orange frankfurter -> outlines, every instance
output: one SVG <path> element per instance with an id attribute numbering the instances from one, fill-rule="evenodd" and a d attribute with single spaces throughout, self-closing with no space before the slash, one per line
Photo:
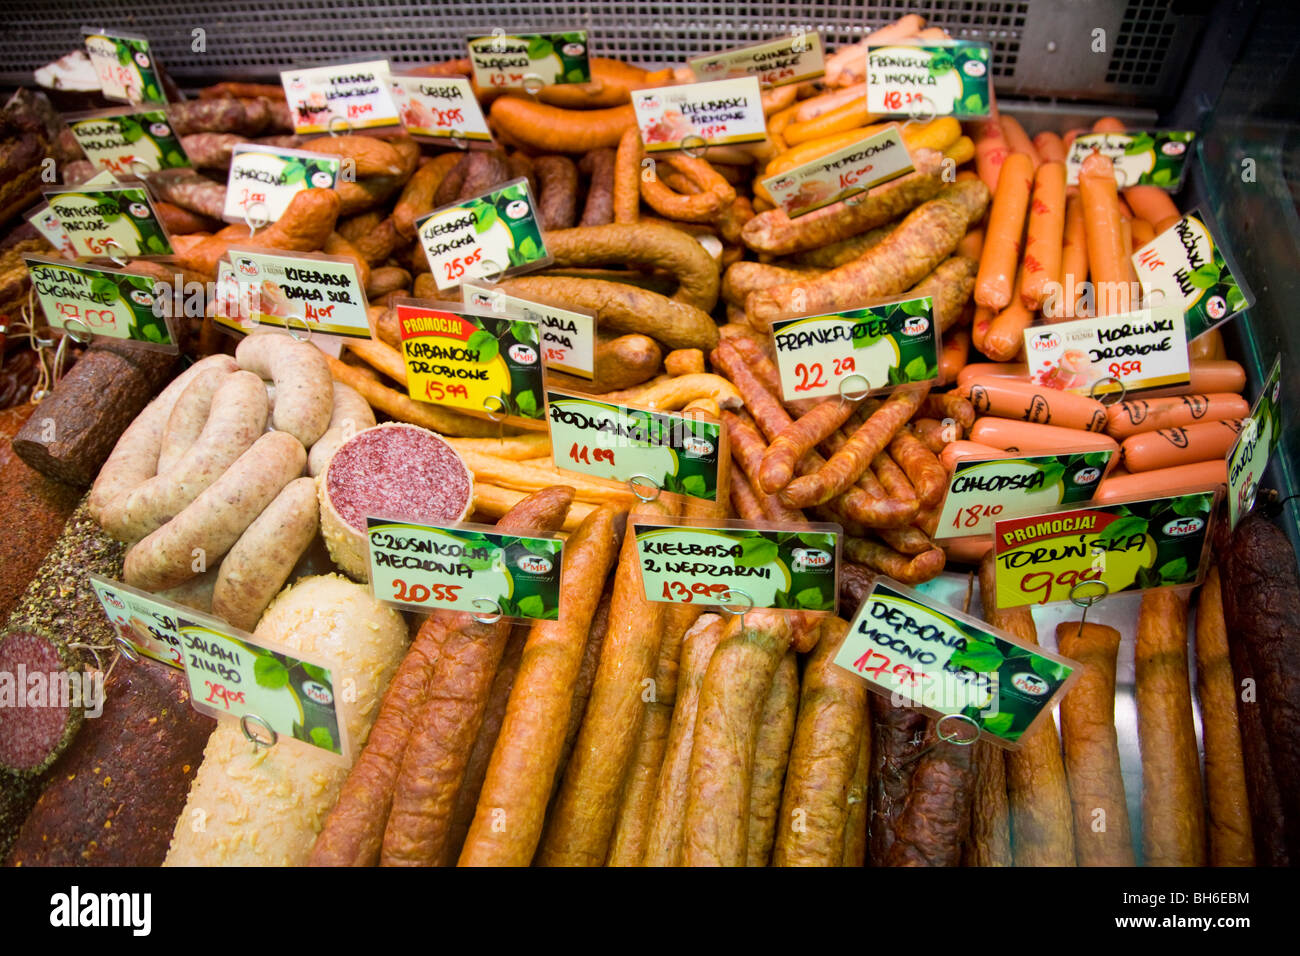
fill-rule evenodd
<path id="1" fill-rule="evenodd" d="M 1088 280 L 1089 270 L 1087 243 L 1082 198 L 1076 193 L 1067 195 L 1064 218 L 1060 283 L 1061 281 L 1060 299 L 1044 310 L 1044 319 L 1049 322 L 1062 321 L 1076 317 L 1076 304 L 1082 285 Z"/>
<path id="2" fill-rule="evenodd" d="M 631 104 L 602 109 L 586 110 L 571 110 L 513 97 L 501 97 L 494 102 L 490 110 L 491 119 L 513 139 L 549 153 L 585 153 L 597 148 L 617 146 L 625 130 L 636 127 L 636 117 Z"/>
<path id="3" fill-rule="evenodd" d="M 986 377 L 1003 378 L 1028 382 L 1027 366 L 1019 363 L 974 363 L 968 365 L 958 374 L 957 382 L 959 387 L 964 388 L 974 380 Z"/>
<path id="4" fill-rule="evenodd" d="M 992 377 L 979 377 L 960 387 L 960 391 L 973 405 L 977 413 L 996 415 L 1032 423 L 1101 432 L 1107 421 L 1105 406 L 1089 397 L 1035 385 L 1031 383 Z"/>
<path id="5" fill-rule="evenodd" d="M 1023 348 L 1025 330 L 1033 324 L 1034 314 L 1022 303 L 1022 292 L 1026 274 L 1027 260 L 1022 260 L 1016 274 L 1016 282 L 1011 301 L 1007 307 L 997 312 L 985 331 L 981 351 L 995 362 L 1008 361 L 1017 357 Z"/>
<path id="6" fill-rule="evenodd" d="M 1004 449 L 973 441 L 959 440 L 948 444 L 939 455 L 940 462 L 950 474 L 954 471 L 957 464 L 966 459 L 1005 455 Z"/>
<path id="7" fill-rule="evenodd" d="M 1215 393 L 1239 393 L 1244 390 L 1246 383 L 1245 369 L 1238 363 L 1228 360 L 1193 360 L 1190 364 L 1190 382 L 1185 385 L 1154 390 L 1146 393 L 1146 397 L 1160 397 Z"/>
<path id="8" fill-rule="evenodd" d="M 1091 452 L 1108 451 L 1118 453 L 1119 448 L 1114 439 L 1102 434 L 1057 426 L 1015 420 L 993 416 L 985 416 L 976 420 L 970 431 L 970 441 L 1008 451 L 1026 452 L 1050 452 L 1065 448 Z"/>
<path id="9" fill-rule="evenodd" d="M 1020 294 L 1021 301 L 1028 310 L 1038 310 L 1046 298 L 1049 284 L 1060 282 L 1065 228 L 1066 194 L 1066 167 L 1062 162 L 1046 162 L 1039 167 L 1036 174 L 1029 212 L 1028 225 L 1023 264 L 1025 275 Z"/>
<path id="10" fill-rule="evenodd" d="M 1059 162 L 1064 163 L 1066 159 L 1066 149 L 1062 138 L 1054 132 L 1044 131 L 1033 136 L 1033 143 L 1042 162 Z"/>
<path id="11" fill-rule="evenodd" d="M 1128 278 L 1129 266 L 1125 253 L 1118 195 L 1112 160 L 1095 152 L 1085 159 L 1079 172 L 1079 188 L 1082 201 L 1089 267 L 1094 291 L 1096 315 L 1106 316 L 1131 310 L 1131 289 Z"/>
<path id="12" fill-rule="evenodd" d="M 1149 222 L 1158 234 L 1166 230 L 1181 218 L 1181 214 L 1167 192 L 1158 186 L 1146 185 L 1131 186 L 1124 190 L 1124 198 L 1136 217 Z"/>
<path id="13" fill-rule="evenodd" d="M 1040 166 L 1042 159 L 1034 144 L 1030 139 L 1021 124 L 1012 116 L 1005 114 L 999 114 L 999 122 L 1009 150 L 1013 152 L 1022 153 L 1029 157 L 1035 170 Z"/>
<path id="14" fill-rule="evenodd" d="M 1001 127 L 996 119 L 991 118 L 978 124 L 972 137 L 975 145 L 975 160 L 977 173 L 991 192 L 995 193 L 999 182 L 1001 169 L 1008 155 L 1008 148 Z"/>
<path id="15" fill-rule="evenodd" d="M 1175 491 L 1183 492 L 1212 491 L 1217 486 L 1227 484 L 1227 460 L 1220 459 L 1107 478 L 1100 483 L 1093 499 L 1095 503 L 1104 504 L 1145 495 L 1154 496 L 1166 495 Z"/>
<path id="16" fill-rule="evenodd" d="M 1170 428 L 1181 428 L 1196 424 L 1231 419 L 1239 419 L 1249 414 L 1250 406 L 1240 395 L 1228 393 L 1195 394 L 1157 399 L 1141 399 L 1117 403 L 1108 408 L 1106 433 L 1121 441 L 1132 435 Z"/>
<path id="17" fill-rule="evenodd" d="M 991 536 L 987 535 L 960 539 L 949 539 L 941 542 L 941 546 L 947 555 L 948 561 L 970 564 L 978 564 L 993 547 L 993 541 Z M 1002 755 L 998 754 L 999 760 Z"/>
<path id="18" fill-rule="evenodd" d="M 1130 223 L 1133 246 L 1136 251 L 1154 239 L 1156 235 L 1156 230 L 1146 219 L 1134 218 Z"/>
<path id="19" fill-rule="evenodd" d="M 1124 465 L 1131 473 L 1138 473 L 1187 464 L 1224 458 L 1239 434 L 1242 426 L 1241 419 L 1227 419 L 1187 426 L 1141 433 L 1126 438 L 1121 445 L 1121 454 Z"/>
<path id="20" fill-rule="evenodd" d="M 1197 337 L 1189 345 L 1189 354 L 1192 360 L 1222 360 L 1226 355 L 1222 335 L 1218 329 L 1214 329 Z"/>
<path id="21" fill-rule="evenodd" d="M 939 382 L 944 384 L 954 381 L 959 373 L 967 365 L 971 340 L 969 332 L 964 329 L 954 329 L 945 334 L 941 353 L 939 357 Z"/>
<path id="22" fill-rule="evenodd" d="M 1099 118 L 1093 125 L 1092 132 L 1097 133 L 1121 133 L 1126 132 L 1126 125 L 1116 117 L 1110 116 Z"/>
<path id="23" fill-rule="evenodd" d="M 1020 255 L 1022 234 L 1030 198 L 1033 169 L 1031 158 L 1021 153 L 1013 153 L 1007 156 L 998 179 L 998 187 L 994 195 L 975 287 L 975 299 L 978 304 L 997 310 L 1005 309 L 1012 300 L 1014 278 Z"/>

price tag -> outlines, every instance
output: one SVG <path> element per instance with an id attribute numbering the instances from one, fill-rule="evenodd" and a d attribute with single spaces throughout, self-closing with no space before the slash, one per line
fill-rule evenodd
<path id="1" fill-rule="evenodd" d="M 784 399 L 788 400 L 885 391 L 900 385 L 930 381 L 937 377 L 938 357 L 931 297 L 922 296 L 831 314 L 773 321 L 772 332 Z"/>
<path id="2" fill-rule="evenodd" d="M 106 614 L 117 630 L 119 639 L 139 654 L 180 669 L 184 667 L 181 639 L 175 614 L 184 610 L 181 606 L 97 574 L 91 574 L 88 579 Z"/>
<path id="3" fill-rule="evenodd" d="M 542 359 L 547 369 L 562 372 L 591 381 L 595 376 L 595 313 L 566 309 L 510 295 L 498 290 L 467 284 L 462 286 L 463 303 L 475 312 L 497 314 L 510 319 L 521 319 L 537 323 Z"/>
<path id="4" fill-rule="evenodd" d="M 219 308 L 215 320 L 222 325 L 245 332 L 259 325 L 355 338 L 369 339 L 371 335 L 365 296 L 355 264 L 351 259 L 311 253 L 279 254 L 266 252 L 252 247 L 230 246 L 230 277 L 243 288 L 238 290 L 240 306 L 237 310 Z"/>
<path id="5" fill-rule="evenodd" d="M 827 155 L 763 180 L 762 184 L 789 217 L 795 218 L 865 192 L 877 185 L 910 173 L 915 168 L 897 127 L 892 126 L 880 132 Z"/>
<path id="6" fill-rule="evenodd" d="M 337 183 L 341 162 L 339 158 L 305 151 L 240 142 L 233 147 L 223 217 L 226 221 L 238 223 L 263 220 L 269 223 L 279 220 L 296 194 L 310 188 L 333 189 Z"/>
<path id="7" fill-rule="evenodd" d="M 465 142 L 492 142 L 492 136 L 469 80 L 461 77 L 436 77 L 405 75 L 393 75 L 391 91 L 402 122 L 409 134 L 416 138 L 426 137 L 447 145 Z"/>
<path id="8" fill-rule="evenodd" d="M 1116 452 L 1063 452 L 1054 454 L 966 458 L 957 463 L 951 476 L 934 537 L 944 539 L 992 534 L 996 520 L 1032 515 L 1091 500 L 1103 478 L 1109 471 Z"/>
<path id="9" fill-rule="evenodd" d="M 158 68 L 150 49 L 149 41 L 142 36 L 105 31 L 88 27 L 83 29 L 87 53 L 99 79 L 103 95 L 106 99 L 136 104 L 143 103 L 167 104 L 167 100 Z"/>
<path id="10" fill-rule="evenodd" d="M 960 715 L 971 730 L 978 728 L 981 738 L 1013 751 L 1079 677 L 1080 665 L 952 609 L 934 607 L 929 598 L 888 578 L 877 577 L 850 625 L 843 644 L 834 661 L 836 665 L 864 679 L 872 691 L 887 697 L 897 706 L 918 706 L 935 716 Z M 947 720 L 941 730 L 966 740 L 955 720 Z"/>
<path id="11" fill-rule="evenodd" d="M 368 516 L 370 579 L 375 599 L 419 612 L 435 609 L 463 610 L 488 618 L 496 616 L 533 620 L 558 620 L 560 611 L 560 590 L 563 541 L 553 536 L 504 535 L 478 524 L 429 525 Z"/>
<path id="12" fill-rule="evenodd" d="M 962 118 L 989 116 L 991 103 L 990 88 L 991 53 L 988 45 L 967 41 L 916 45 L 898 44 L 867 47 L 867 110 L 875 115 L 950 116 Z"/>
<path id="13" fill-rule="evenodd" d="M 67 259 L 77 259 L 77 253 L 75 247 L 56 214 L 51 210 L 48 203 L 43 201 L 31 210 L 24 214 L 24 218 L 30 223 L 45 240 L 51 244 L 60 255 Z"/>
<path id="14" fill-rule="evenodd" d="M 1199 583 L 1209 542 L 1210 524 L 1221 488 L 1213 492 L 1193 493 L 996 521 L 994 532 L 997 607 L 1004 608 L 1069 600 L 1071 590 L 1086 582 L 1101 582 L 1111 593 Z"/>
<path id="15" fill-rule="evenodd" d="M 727 522 L 723 525 L 654 522 L 634 519 L 633 525 L 645 596 L 648 601 L 688 604 L 719 604 L 749 608 L 782 608 L 831 613 L 836 609 L 841 530 L 836 524 L 819 524 L 803 527 L 775 524 Z"/>
<path id="16" fill-rule="evenodd" d="M 507 34 L 499 28 L 490 35 L 472 36 L 467 39 L 467 45 L 476 84 L 483 90 L 521 88 L 535 92 L 543 86 L 555 84 L 587 83 L 591 81 L 586 30 L 546 33 Z"/>
<path id="17" fill-rule="evenodd" d="M 401 125 L 390 91 L 391 87 L 389 64 L 386 59 L 300 70 L 281 71 L 280 75 L 288 103 L 294 115 L 295 133 L 302 135 L 318 133 L 351 131 Z"/>
<path id="18" fill-rule="evenodd" d="M 770 88 L 808 81 L 823 75 L 825 67 L 823 46 L 818 32 L 796 34 L 719 53 L 688 59 L 688 65 L 698 80 L 710 81 L 749 76 L 757 78 L 762 88 Z"/>
<path id="19" fill-rule="evenodd" d="M 1117 181 L 1122 188 L 1140 185 L 1155 185 L 1175 193 L 1181 188 L 1196 136 L 1194 131 L 1133 131 L 1122 133 L 1084 133 L 1074 140 L 1067 155 L 1067 184 L 1076 185 L 1083 161 L 1095 151 L 1110 158 L 1114 164 Z"/>
<path id="20" fill-rule="evenodd" d="M 1174 304 L 1120 314 L 1032 327 L 1023 332 L 1030 379 L 1035 384 L 1080 394 L 1098 396 L 1123 390 L 1130 395 L 1144 390 L 1181 385 L 1190 382 L 1190 361 L 1183 310 Z"/>
<path id="21" fill-rule="evenodd" d="M 632 100 L 645 151 L 650 152 L 765 141 L 767 134 L 758 78 L 749 77 L 650 89 L 632 92 Z"/>
<path id="22" fill-rule="evenodd" d="M 1239 272 L 1233 268 L 1204 215 L 1199 210 L 1184 215 L 1180 220 L 1137 251 L 1131 258 L 1144 294 L 1162 305 L 1177 304 L 1185 311 L 1187 340 L 1193 340 L 1253 305 L 1254 297 L 1238 278 Z"/>
<path id="23" fill-rule="evenodd" d="M 666 412 L 656 412 L 607 403 L 583 396 L 547 390 L 547 416 L 554 464 L 556 468 L 622 483 L 635 479 L 638 485 L 652 484 L 664 492 L 717 501 L 719 467 L 728 455 L 721 424 L 711 420 Z"/>
<path id="24" fill-rule="evenodd" d="M 498 277 L 538 267 L 550 261 L 542 234 L 535 203 L 526 179 L 520 178 L 479 196 L 440 208 L 416 221 L 417 232 L 439 290 L 451 288 L 464 282 L 485 278 L 495 282 Z"/>
<path id="25" fill-rule="evenodd" d="M 282 739 L 297 740 L 351 762 L 351 753 L 345 725 L 338 710 L 336 679 L 331 664 L 318 657 L 302 658 L 297 652 L 254 637 L 214 617 L 185 608 L 176 609 L 177 629 L 193 707 L 215 717 L 249 718 L 250 730 L 264 738 L 269 729 Z"/>
<path id="26" fill-rule="evenodd" d="M 1283 430 L 1280 397 L 1281 357 L 1272 366 L 1259 396 L 1227 456 L 1228 478 L 1228 512 L 1230 527 L 1234 530 L 1241 518 L 1253 508 L 1261 479 L 1271 457 L 1277 446 Z"/>
<path id="27" fill-rule="evenodd" d="M 92 336 L 123 340 L 144 347 L 177 352 L 177 339 L 161 302 L 155 307 L 154 278 L 113 269 L 102 268 L 45 257 L 23 257 L 49 326 L 67 330 L 75 339 L 84 340 Z"/>
<path id="28" fill-rule="evenodd" d="M 81 148 L 92 163 L 116 175 L 131 176 L 173 168 L 182 168 L 192 166 L 164 110 L 139 111 L 122 109 L 75 114 L 67 118 L 68 125 Z"/>
<path id="29" fill-rule="evenodd" d="M 542 397 L 544 393 L 543 373 L 538 350 L 538 332 L 536 322 L 461 313 L 455 306 L 437 310 L 399 299 L 396 305 L 409 395 L 416 400 L 456 408 L 470 414 L 536 429 L 544 427 Z"/>
<path id="30" fill-rule="evenodd" d="M 145 188 L 141 186 L 120 185 L 44 190 L 52 212 L 57 216 L 80 258 L 133 257 L 154 258 L 173 255 L 169 237 Z"/>

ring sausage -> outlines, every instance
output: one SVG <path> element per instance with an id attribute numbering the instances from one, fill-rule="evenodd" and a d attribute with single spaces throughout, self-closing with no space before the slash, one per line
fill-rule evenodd
<path id="1" fill-rule="evenodd" d="M 276 389 L 276 402 L 271 424 L 278 430 L 288 432 L 307 448 L 318 440 L 328 428 L 331 420 L 333 388 L 329 364 L 321 351 L 310 343 L 296 340 L 288 335 L 269 333 L 252 334 L 241 341 L 236 349 L 236 359 L 241 367 L 274 382 Z"/>
<path id="2" fill-rule="evenodd" d="M 217 365 L 206 368 L 181 394 L 168 418 L 162 436 L 157 469 L 159 475 L 168 472 L 192 446 L 202 431 L 209 418 L 213 396 L 228 377 L 232 374 L 231 369 Z"/>

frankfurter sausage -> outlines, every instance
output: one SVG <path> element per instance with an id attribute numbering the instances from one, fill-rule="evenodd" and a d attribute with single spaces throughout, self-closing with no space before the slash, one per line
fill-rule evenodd
<path id="1" fill-rule="evenodd" d="M 1092 431 L 1102 431 L 1107 421 L 1105 406 L 1089 397 L 1038 386 L 1028 382 L 1018 382 L 1006 379 L 981 376 L 959 386 L 958 392 L 970 400 L 977 413 L 1020 419 L 1026 422 Z"/>
<path id="2" fill-rule="evenodd" d="M 1043 161 L 1037 149 L 1018 120 L 1006 113 L 1000 113 L 997 118 L 1010 152 L 1022 154 L 1030 158 L 1034 170 L 1038 169 Z"/>
<path id="3" fill-rule="evenodd" d="M 940 463 L 950 474 L 954 471 L 957 464 L 966 459 L 999 456 L 1005 456 L 1005 450 L 994 446 L 973 441 L 959 440 L 950 443 L 944 448 L 939 457 Z"/>
<path id="4" fill-rule="evenodd" d="M 1011 302 L 995 315 L 984 331 L 983 341 L 980 347 L 984 354 L 995 361 L 1014 359 L 1024 349 L 1024 332 L 1033 323 L 1034 315 L 1023 303 L 1021 294 L 1023 289 L 1028 260 L 1024 260 L 1016 271 L 1016 279 Z"/>
<path id="5" fill-rule="evenodd" d="M 1004 162 L 991 208 L 974 293 L 977 304 L 996 310 L 1004 309 L 1011 303 L 1015 273 L 1020 259 L 1021 240 L 1030 199 L 1033 171 L 1032 161 L 1025 154 L 1013 153 Z"/>
<path id="6" fill-rule="evenodd" d="M 1181 214 L 1166 190 L 1158 186 L 1150 185 L 1139 185 L 1126 188 L 1123 197 L 1135 216 L 1151 224 L 1157 235 L 1168 229 L 1181 218 Z"/>
<path id="7" fill-rule="evenodd" d="M 939 361 L 939 384 L 948 384 L 954 382 L 962 369 L 966 366 L 969 356 L 971 341 L 970 333 L 965 329 L 956 329 L 945 334 Z"/>
<path id="8" fill-rule="evenodd" d="M 1026 308 L 1036 311 L 1042 306 L 1051 284 L 1060 282 L 1065 228 L 1066 198 L 1066 170 L 1063 162 L 1048 162 L 1039 167 L 1035 176 L 1033 193 L 1030 206 L 1024 261 L 1025 276 L 1020 293 L 1021 302 Z"/>
<path id="9" fill-rule="evenodd" d="M 1229 419 L 1138 434 L 1125 439 L 1121 446 L 1121 459 L 1125 468 L 1134 473 L 1223 458 L 1234 443 L 1241 430 L 1241 419 Z"/>
<path id="10" fill-rule="evenodd" d="M 1205 823 L 1201 776 L 1192 711 L 1188 668 L 1187 599 L 1167 588 L 1144 592 L 1138 620 L 1136 651 L 1136 696 L 1143 781 L 1142 800 L 1142 839 L 1144 863 L 1149 866 L 1202 866 L 1206 863 Z"/>
<path id="11" fill-rule="evenodd" d="M 1079 172 L 1079 189 L 1082 202 L 1090 272 L 1094 290 L 1096 314 L 1102 316 L 1131 311 L 1132 289 L 1129 279 L 1129 261 L 1125 254 L 1119 201 L 1113 163 L 1109 158 L 1099 153 L 1092 153 L 1084 161 Z"/>
<path id="12" fill-rule="evenodd" d="M 1082 866 L 1131 866 L 1135 864 L 1114 719 L 1115 675 L 1120 633 L 1105 625 L 1065 622 L 1056 627 L 1059 652 L 1083 665 L 1081 678 L 1061 702 L 1061 734 L 1074 817 L 1078 863 Z"/>
<path id="13" fill-rule="evenodd" d="M 1061 137 L 1052 131 L 1042 131 L 1035 135 L 1032 142 L 1043 163 L 1056 162 L 1064 163 L 1066 159 L 1066 150 Z"/>
<path id="14" fill-rule="evenodd" d="M 1105 479 L 1098 487 L 1093 499 L 1097 504 L 1105 504 L 1143 496 L 1158 496 L 1174 491 L 1212 491 L 1215 487 L 1227 484 L 1227 465 L 1225 459 L 1182 465 L 1134 474 L 1126 474 Z"/>
<path id="15" fill-rule="evenodd" d="M 1164 429 L 1177 428 L 1228 419 L 1241 419 L 1250 413 L 1249 403 L 1239 395 L 1228 393 L 1194 394 L 1157 399 L 1141 399 L 1117 403 L 1108 408 L 1106 433 L 1123 441 L 1133 435 Z"/>
<path id="16" fill-rule="evenodd" d="M 1063 235 L 1060 282 L 1061 286 L 1055 297 L 1047 296 L 1044 303 L 1044 317 L 1047 322 L 1062 321 L 1076 316 L 1076 303 L 1083 286 L 1089 276 L 1087 239 L 1082 200 L 1077 193 L 1067 190 Z"/>
<path id="17" fill-rule="evenodd" d="M 800 694 L 800 687 L 796 653 L 792 648 L 787 653 L 774 675 L 763 709 L 756 736 L 746 846 L 746 867 L 766 867 L 769 862 L 780 821 L 783 784 L 786 780 L 788 763 L 791 756 Z"/>
<path id="18" fill-rule="evenodd" d="M 1063 448 L 1073 448 L 1090 451 L 1110 451 L 1118 454 L 1118 444 L 1106 435 L 1049 425 L 1044 425 L 990 416 L 978 418 L 970 433 L 971 442 L 1020 453 L 1057 451 Z"/>
<path id="19" fill-rule="evenodd" d="M 979 177 L 991 192 L 995 192 L 999 183 L 1001 169 L 1008 155 L 1008 147 L 1001 127 L 996 119 L 991 118 L 978 123 L 973 135 L 976 167 Z"/>
<path id="20" fill-rule="evenodd" d="M 494 124 L 516 141 L 546 153 L 585 153 L 593 149 L 616 146 L 626 130 L 636 128 L 635 112 L 630 104 L 595 110 L 570 110 L 516 97 L 499 97 L 490 107 L 490 118 Z"/>

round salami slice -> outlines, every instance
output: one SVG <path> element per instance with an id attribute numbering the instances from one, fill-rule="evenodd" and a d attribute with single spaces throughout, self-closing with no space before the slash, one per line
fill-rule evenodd
<path id="1" fill-rule="evenodd" d="M 51 763 L 78 728 L 82 717 L 79 672 L 70 674 L 55 642 L 41 633 L 19 628 L 0 635 L 0 767 L 23 773 L 39 772 Z"/>
<path id="2" fill-rule="evenodd" d="M 337 449 L 319 483 L 322 533 L 333 561 L 352 578 L 364 582 L 368 580 L 366 521 L 367 516 L 398 517 L 416 522 L 441 523 L 463 520 L 472 508 L 473 476 L 454 449 L 433 431 L 403 423 L 386 423 L 360 431 Z"/>

